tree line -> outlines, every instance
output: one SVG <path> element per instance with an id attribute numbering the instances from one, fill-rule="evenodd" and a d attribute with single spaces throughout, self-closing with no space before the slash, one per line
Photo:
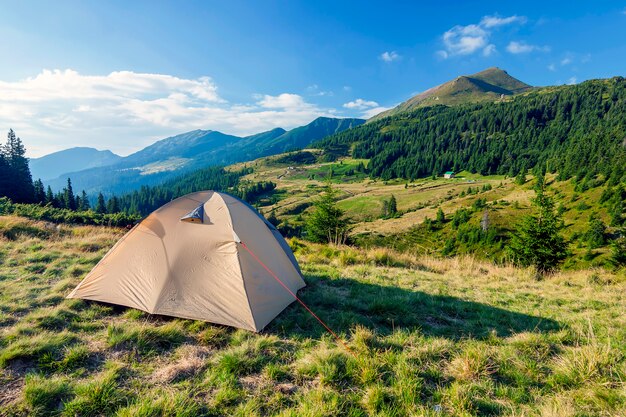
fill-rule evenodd
<path id="1" fill-rule="evenodd" d="M 439 174 L 449 170 L 457 171 L 464 170 L 484 175 L 497 174 L 515 177 L 535 167 L 545 167 L 548 172 L 558 172 L 560 181 L 574 177 L 588 180 L 599 174 L 614 185 L 624 180 L 626 169 L 626 81 L 622 76 L 606 80 L 592 80 L 574 86 L 552 87 L 517 96 L 510 102 L 460 105 L 456 107 L 438 106 L 422 108 L 409 113 L 398 114 L 327 137 L 315 145 L 330 154 L 347 154 L 352 150 L 352 157 L 370 159 L 369 168 L 370 175 L 384 179 L 403 178 L 411 180 Z"/>

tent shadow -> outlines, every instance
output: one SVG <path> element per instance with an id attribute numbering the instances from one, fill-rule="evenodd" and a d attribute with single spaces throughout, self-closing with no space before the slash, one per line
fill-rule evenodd
<path id="1" fill-rule="evenodd" d="M 347 334 L 358 325 L 368 328 L 384 335 L 398 329 L 417 330 L 427 336 L 443 337 L 456 340 L 465 338 L 484 339 L 494 334 L 500 337 L 505 337 L 522 332 L 551 332 L 564 328 L 556 321 L 548 318 L 516 312 L 480 303 L 469 301 L 446 295 L 435 295 L 396 287 L 365 283 L 350 279 L 330 279 L 326 277 L 307 274 L 304 278 L 308 286 L 299 292 L 299 296 L 334 332 Z M 319 338 L 326 334 L 326 330 L 296 301 L 283 311 L 263 332 L 298 338 L 308 337 Z"/>

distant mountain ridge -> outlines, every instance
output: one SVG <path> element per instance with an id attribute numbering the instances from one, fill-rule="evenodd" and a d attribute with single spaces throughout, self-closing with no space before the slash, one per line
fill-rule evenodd
<path id="1" fill-rule="evenodd" d="M 468 103 L 493 102 L 505 96 L 512 96 L 529 90 L 533 87 L 511 76 L 505 71 L 496 67 L 492 67 L 475 74 L 466 76 L 460 76 L 452 80 L 427 90 L 415 96 L 395 107 L 370 118 L 368 122 L 405 112 L 409 112 L 418 108 L 440 104 L 445 105 L 456 105 Z"/>
<path id="2" fill-rule="evenodd" d="M 120 161 L 122 157 L 113 153 L 109 150 L 99 150 L 88 147 L 76 147 L 52 153 L 39 158 L 34 158 L 30 159 L 29 164 L 32 176 L 35 179 L 50 180 L 58 177 L 66 172 L 77 171 L 114 164 Z"/>
<path id="3" fill-rule="evenodd" d="M 363 124 L 365 119 L 344 119 L 320 117 L 310 123 L 289 131 L 279 128 L 246 137 L 240 137 L 209 130 L 195 130 L 160 140 L 139 151 L 108 165 L 76 170 L 72 172 L 65 171 L 56 178 L 48 181 L 52 188 L 58 190 L 64 186 L 67 178 L 71 178 L 75 189 L 92 193 L 100 191 L 115 193 L 130 191 L 144 185 L 154 185 L 180 173 L 209 166 L 224 165 L 246 161 L 306 146 L 329 135 Z"/>

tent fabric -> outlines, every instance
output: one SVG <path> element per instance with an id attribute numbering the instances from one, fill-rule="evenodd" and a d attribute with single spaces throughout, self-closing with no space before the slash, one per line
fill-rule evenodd
<path id="1" fill-rule="evenodd" d="M 241 245 L 243 241 L 281 280 L 294 293 L 305 285 L 297 262 L 289 246 L 277 230 L 249 205 L 228 194 L 210 191 L 204 191 L 183 196 L 159 208 L 124 236 L 67 297 L 94 300 L 132 307 L 151 313 L 206 321 L 256 331 L 260 331 L 286 307 L 295 300 Z M 184 217 L 201 212 L 201 222 L 185 221 Z"/>

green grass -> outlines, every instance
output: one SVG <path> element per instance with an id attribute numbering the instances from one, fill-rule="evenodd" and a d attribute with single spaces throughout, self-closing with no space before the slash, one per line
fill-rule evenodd
<path id="1" fill-rule="evenodd" d="M 617 416 L 626 415 L 626 275 L 598 269 L 561 272 L 537 281 L 532 271 L 480 261 L 470 257 L 439 258 L 415 256 L 390 250 L 319 246 L 292 240 L 308 286 L 300 292 L 302 299 L 347 343 L 349 351 L 339 344 L 301 307 L 293 303 L 260 334 L 194 321 L 154 316 L 132 309 L 63 298 L 121 235 L 118 230 L 87 226 L 66 227 L 49 235 L 29 229 L 46 228 L 42 223 L 13 218 L 0 218 L 0 226 L 23 221 L 26 231 L 3 241 L 0 283 L 0 416 L 104 415 L 133 416 L 331 416 Z M 32 260 L 45 266 L 44 273 L 27 270 Z"/>

